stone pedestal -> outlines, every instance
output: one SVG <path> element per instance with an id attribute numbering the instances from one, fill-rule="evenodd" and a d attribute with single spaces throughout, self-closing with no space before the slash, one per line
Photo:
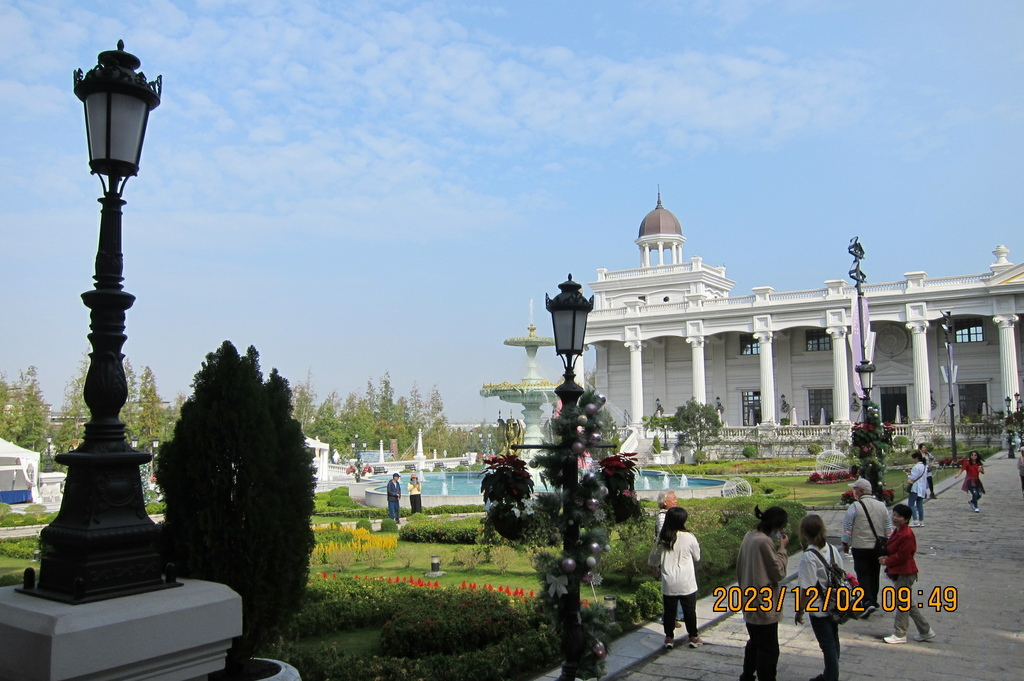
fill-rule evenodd
<path id="1" fill-rule="evenodd" d="M 225 654 L 233 638 L 242 633 L 242 606 L 240 596 L 224 585 L 196 580 L 182 580 L 183 587 L 73 606 L 17 593 L 14 587 L 0 588 L 0 681 L 203 681 L 209 673 L 223 669 Z"/>

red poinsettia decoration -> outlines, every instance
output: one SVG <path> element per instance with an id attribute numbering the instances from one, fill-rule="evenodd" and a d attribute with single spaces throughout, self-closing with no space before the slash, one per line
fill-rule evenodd
<path id="1" fill-rule="evenodd" d="M 633 489 L 635 474 L 634 468 L 636 467 L 635 453 L 619 453 L 604 458 L 598 463 L 604 475 L 606 485 L 613 494 L 620 494 Z"/>
<path id="2" fill-rule="evenodd" d="M 515 454 L 510 454 L 505 456 L 491 457 L 484 460 L 486 465 L 485 472 L 481 485 L 481 491 L 486 502 L 521 505 L 533 494 L 534 482 L 525 462 Z"/>

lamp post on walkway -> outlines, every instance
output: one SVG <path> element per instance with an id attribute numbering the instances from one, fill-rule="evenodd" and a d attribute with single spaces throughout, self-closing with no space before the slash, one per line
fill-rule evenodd
<path id="1" fill-rule="evenodd" d="M 585 389 L 575 382 L 574 363 L 583 352 L 587 318 L 593 307 L 593 298 L 588 300 L 581 293 L 582 287 L 569 276 L 568 280 L 559 285 L 561 292 L 553 298 L 546 297 L 546 307 L 552 316 L 556 352 L 562 359 L 564 368 L 563 381 L 554 391 L 561 401 L 563 410 L 576 406 Z M 577 574 L 569 573 L 566 587 L 568 592 L 562 596 L 563 639 L 562 643 L 564 659 L 560 681 L 574 681 L 583 652 L 584 640 L 580 608 L 580 582 Z M 571 515 L 578 487 L 579 473 L 578 457 L 565 456 L 563 508 L 562 513 L 567 517 Z M 575 552 L 580 539 L 580 526 L 570 522 L 563 537 L 563 549 L 567 554 Z M 561 446 L 568 448 L 574 439 L 564 435 Z"/>
<path id="2" fill-rule="evenodd" d="M 876 367 L 868 358 L 868 336 L 869 328 L 865 329 L 866 305 L 862 284 L 866 281 L 866 275 L 862 272 L 860 264 L 866 253 L 856 237 L 851 241 L 848 252 L 855 258 L 849 274 L 854 281 L 857 293 L 859 330 L 862 354 L 860 362 L 854 369 L 860 378 L 863 394 L 861 401 L 862 411 L 861 423 L 869 423 L 868 411 L 871 391 L 873 386 L 873 377 Z"/>
<path id="3" fill-rule="evenodd" d="M 955 416 L 955 403 L 954 392 L 956 377 L 954 362 L 954 353 L 953 344 L 955 340 L 955 332 L 951 318 L 951 312 L 944 310 L 942 326 L 947 354 L 947 376 L 949 401 L 950 439 L 951 455 L 953 459 L 957 459 L 957 450 Z"/>
<path id="4" fill-rule="evenodd" d="M 152 459 L 128 444 L 120 412 L 127 399 L 127 381 L 122 363 L 126 310 L 132 306 L 135 297 L 122 289 L 123 258 L 121 248 L 122 192 L 127 179 L 137 174 L 149 112 L 159 105 L 163 79 L 147 82 L 136 57 L 124 51 L 121 40 L 116 49 L 99 53 L 98 64 L 86 73 L 76 70 L 74 92 L 84 104 L 91 173 L 99 175 L 103 190 L 98 251 L 95 260 L 94 289 L 81 295 L 90 312 L 92 350 L 83 393 L 92 418 L 85 425 L 85 439 L 77 449 L 56 456 L 56 461 L 69 467 L 61 509 L 54 522 L 42 530 L 41 539 L 48 548 L 42 557 L 39 584 L 28 570 L 21 592 L 74 605 L 177 586 L 170 568 L 165 581 L 156 545 L 161 529 L 146 515 L 139 467 Z"/>

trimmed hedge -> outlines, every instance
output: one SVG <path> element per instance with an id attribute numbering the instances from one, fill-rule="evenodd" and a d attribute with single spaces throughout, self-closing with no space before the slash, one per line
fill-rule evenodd
<path id="1" fill-rule="evenodd" d="M 289 642 L 263 653 L 300 668 L 304 681 L 362 681 L 369 679 L 440 681 L 471 678 L 475 681 L 501 681 L 522 676 L 524 671 L 543 670 L 559 659 L 559 643 L 546 617 L 535 611 L 533 602 L 497 592 L 477 590 L 427 589 L 379 580 L 338 579 L 310 581 L 301 611 L 293 623 Z M 300 646 L 295 643 L 305 637 L 374 625 L 382 625 L 381 642 L 387 656 L 355 656 L 344 653 L 337 645 Z"/>
<path id="2" fill-rule="evenodd" d="M 0 540 L 0 554 L 11 558 L 32 560 L 35 556 L 35 552 L 39 549 L 39 542 L 37 537 L 25 537 L 23 538 L 13 538 Z"/>
<path id="3" fill-rule="evenodd" d="M 403 541 L 425 543 L 458 544 L 476 544 L 483 531 L 482 518 L 476 517 L 454 520 L 443 520 L 418 515 L 399 529 L 399 539 Z"/>

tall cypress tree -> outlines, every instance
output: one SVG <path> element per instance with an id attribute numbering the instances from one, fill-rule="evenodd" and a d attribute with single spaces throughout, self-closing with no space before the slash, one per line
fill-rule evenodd
<path id="1" fill-rule="evenodd" d="M 243 635 L 235 641 L 228 655 L 227 674 L 239 672 L 243 664 L 275 637 L 299 605 L 308 575 L 308 560 L 315 542 L 309 521 L 313 508 L 313 466 L 299 423 L 291 417 L 291 390 L 275 368 L 264 382 L 256 349 L 251 346 L 243 357 L 226 340 L 217 351 L 208 355 L 193 383 L 193 393 L 183 405 L 172 439 L 162 446 L 155 471 L 166 502 L 164 538 L 166 552 L 184 576 L 224 583 L 241 595 L 243 602 Z"/>

